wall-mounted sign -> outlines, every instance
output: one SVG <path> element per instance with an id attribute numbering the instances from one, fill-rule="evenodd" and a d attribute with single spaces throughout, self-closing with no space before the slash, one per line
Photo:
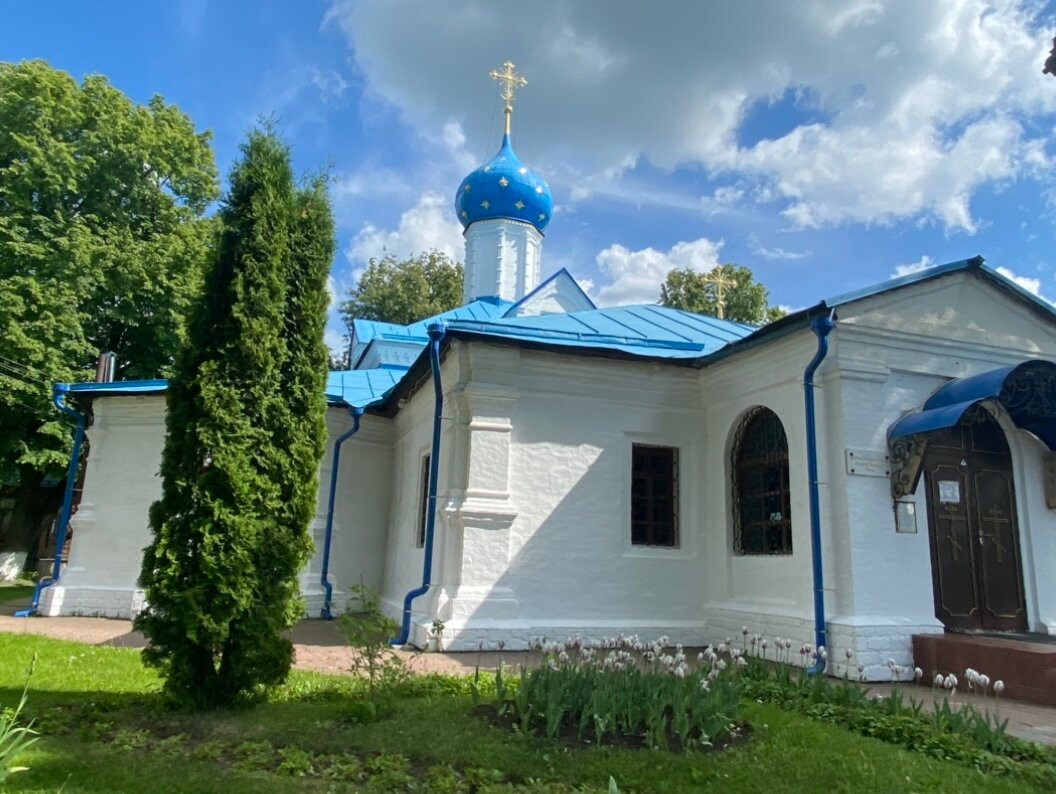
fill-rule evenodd
<path id="1" fill-rule="evenodd" d="M 845 452 L 846 472 L 851 475 L 885 477 L 889 477 L 890 471 L 888 456 L 883 452 L 871 450 L 846 448 Z"/>
<path id="2" fill-rule="evenodd" d="M 909 501 L 895 501 L 896 532 L 903 534 L 917 534 L 917 521 L 916 506 L 915 502 Z"/>
<path id="3" fill-rule="evenodd" d="M 961 500 L 960 485 L 960 481 L 939 481 L 938 485 L 939 497 L 941 503 L 948 504 L 960 504 Z"/>

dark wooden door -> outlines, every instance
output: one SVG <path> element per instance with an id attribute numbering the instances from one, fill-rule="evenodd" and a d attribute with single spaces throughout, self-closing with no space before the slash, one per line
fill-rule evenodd
<path id="1" fill-rule="evenodd" d="M 982 407 L 969 411 L 956 428 L 929 435 L 925 468 L 936 616 L 949 628 L 967 630 L 1026 631 L 1026 623 L 1011 456 L 1001 427 Z"/>

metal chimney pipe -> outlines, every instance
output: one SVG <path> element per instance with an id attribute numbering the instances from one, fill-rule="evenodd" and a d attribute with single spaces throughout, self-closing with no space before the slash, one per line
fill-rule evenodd
<path id="1" fill-rule="evenodd" d="M 100 383 L 108 383 L 113 382 L 114 378 L 116 361 L 116 355 L 112 352 L 103 352 L 98 356 L 95 382 Z"/>

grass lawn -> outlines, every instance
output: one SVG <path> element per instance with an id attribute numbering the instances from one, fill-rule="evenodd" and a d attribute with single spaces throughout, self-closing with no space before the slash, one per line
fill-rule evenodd
<path id="1" fill-rule="evenodd" d="M 5 583 L 0 585 L 0 604 L 21 601 L 28 601 L 32 596 L 34 589 L 34 585 L 30 584 L 11 584 Z"/>
<path id="2" fill-rule="evenodd" d="M 677 754 L 648 750 L 572 749 L 495 728 L 469 713 L 474 705 L 461 684 L 437 679 L 424 696 L 402 698 L 391 717 L 371 724 L 355 724 L 346 717 L 357 686 L 350 679 L 298 673 L 266 702 L 236 710 L 193 715 L 165 711 L 157 701 L 157 676 L 141 667 L 138 651 L 71 644 L 33 636 L 0 634 L 0 706 L 15 705 L 34 654 L 39 655 L 30 688 L 29 715 L 41 719 L 42 739 L 18 759 L 31 770 L 10 777 L 5 791 L 162 792 L 400 791 L 606 791 L 610 774 L 624 792 L 672 792 L 714 790 L 723 792 L 872 791 L 1028 792 L 1022 782 L 987 776 L 962 765 L 936 760 L 769 706 L 748 702 L 744 713 L 754 730 L 743 745 L 719 752 Z M 327 757 L 372 770 L 361 778 L 327 780 L 315 774 L 296 775 L 314 766 L 327 769 Z M 445 788 L 441 782 L 449 764 L 462 778 L 461 788 Z M 409 760 L 410 788 L 402 771 L 387 768 Z M 284 762 L 253 763 L 260 752 Z"/>

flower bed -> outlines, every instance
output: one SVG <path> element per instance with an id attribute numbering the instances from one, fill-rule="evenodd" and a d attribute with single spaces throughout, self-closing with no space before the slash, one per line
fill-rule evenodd
<path id="1" fill-rule="evenodd" d="M 645 644 L 637 636 L 623 637 L 588 642 L 574 637 L 561 644 L 538 640 L 534 648 L 543 653 L 543 664 L 522 670 L 519 681 L 511 682 L 503 666 L 496 675 L 497 699 L 492 716 L 496 721 L 553 738 L 604 745 L 683 749 L 725 746 L 744 734 L 737 722 L 741 692 L 736 660 L 732 664 L 709 648 L 707 662 L 692 669 L 680 644 L 670 648 L 666 636 Z"/>

